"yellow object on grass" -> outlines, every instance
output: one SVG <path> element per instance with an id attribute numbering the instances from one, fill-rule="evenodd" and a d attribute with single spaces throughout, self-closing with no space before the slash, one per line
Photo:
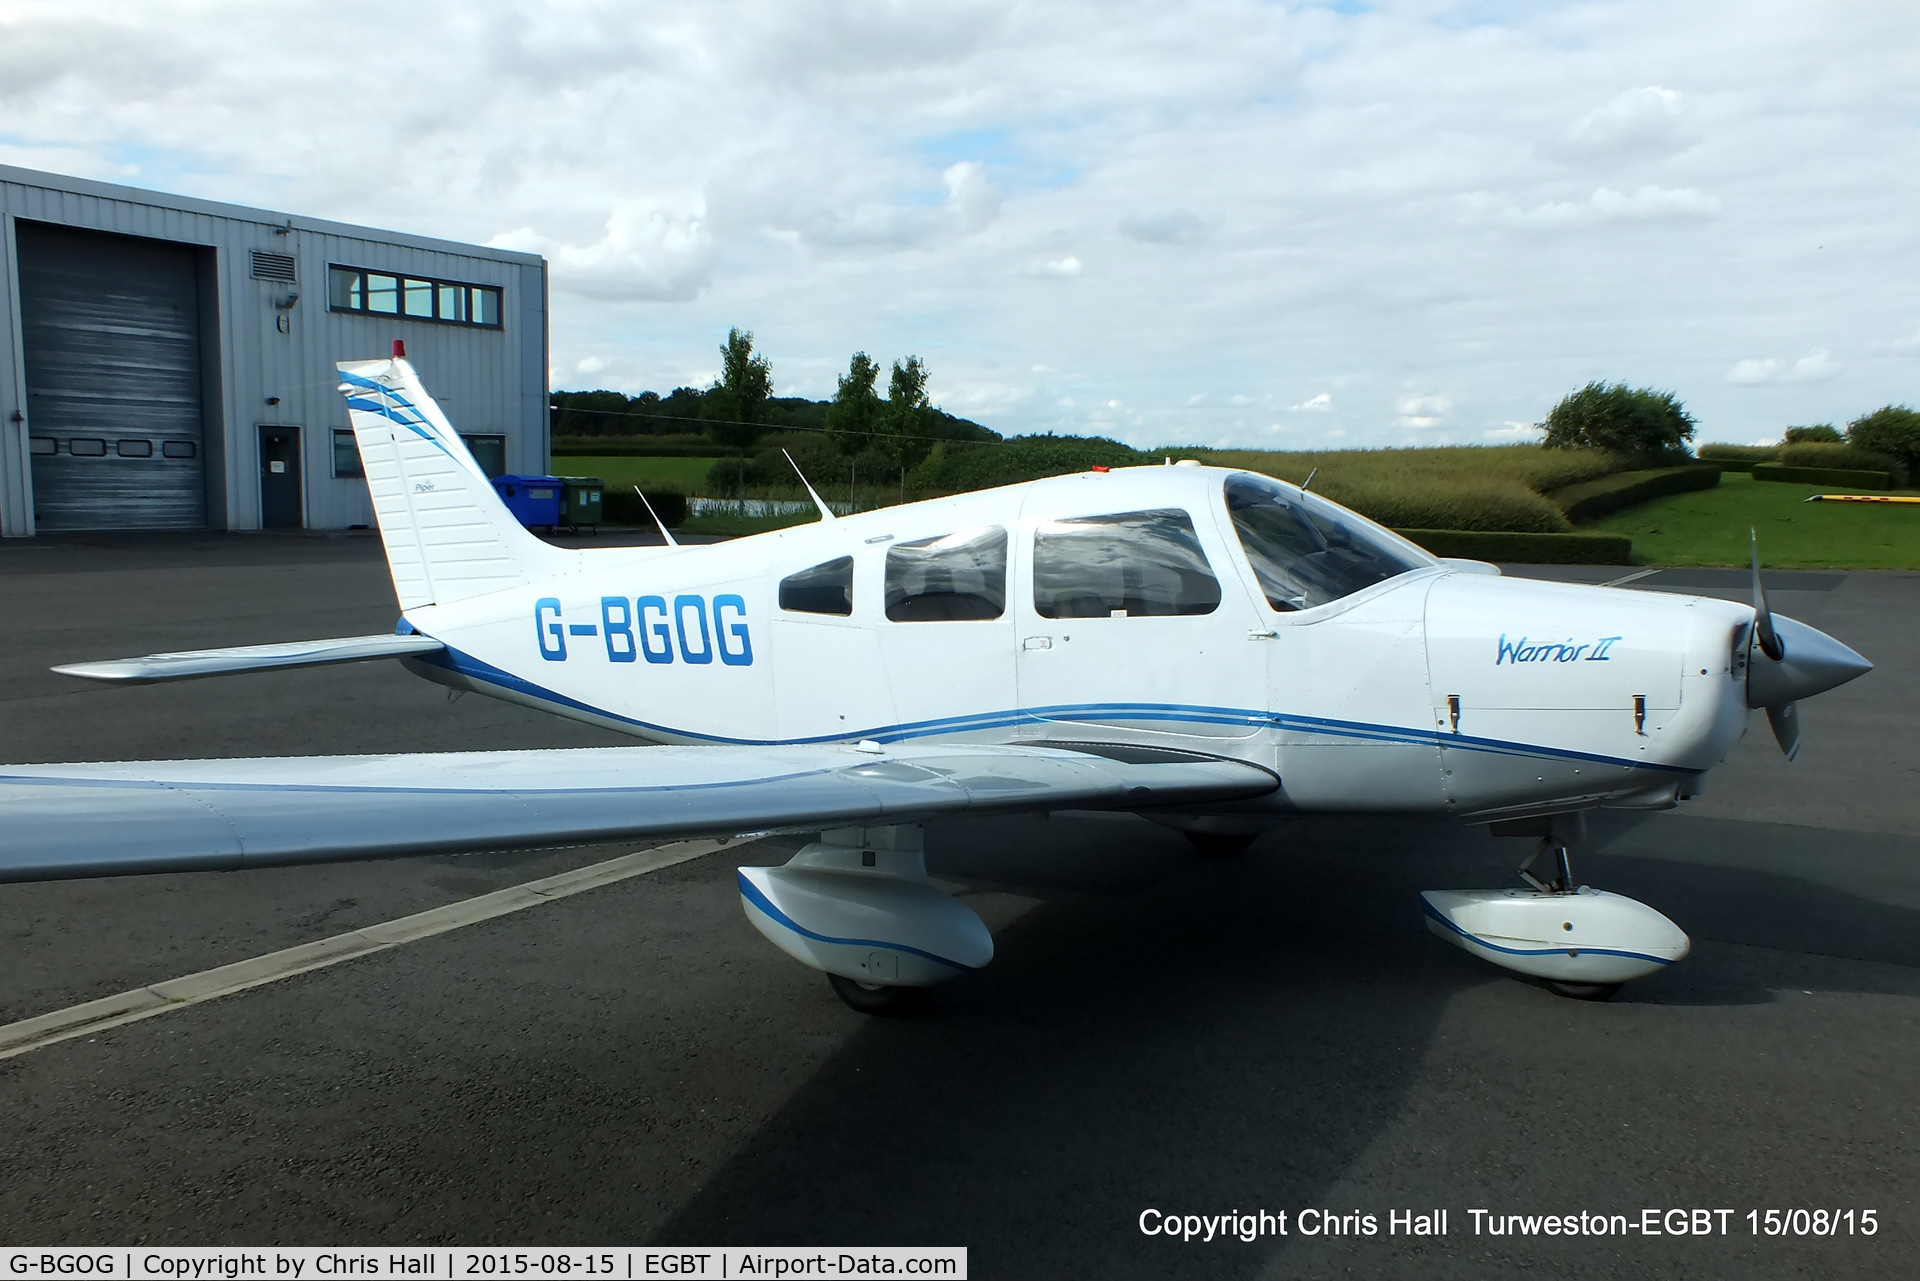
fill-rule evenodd
<path id="1" fill-rule="evenodd" d="M 1920 497 L 1911 496 L 1863 495 L 1818 494 L 1807 497 L 1806 502 L 1840 502 L 1910 504 L 1920 505 Z"/>

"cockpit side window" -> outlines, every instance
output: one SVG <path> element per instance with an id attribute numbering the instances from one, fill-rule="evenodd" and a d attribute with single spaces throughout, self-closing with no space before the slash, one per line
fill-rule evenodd
<path id="1" fill-rule="evenodd" d="M 885 578 L 886 615 L 889 620 L 903 622 L 999 619 L 1004 613 L 1008 537 L 1003 526 L 978 526 L 943 536 L 893 545 L 887 552 Z"/>
<path id="2" fill-rule="evenodd" d="M 1220 588 L 1197 538 L 1190 514 L 1178 509 L 1160 509 L 1045 522 L 1035 530 L 1033 580 L 1035 611 L 1045 618 L 1099 618 L 1211 614 L 1220 604 Z"/>
<path id="3" fill-rule="evenodd" d="M 795 573 L 783 579 L 779 586 L 779 606 L 783 611 L 843 616 L 852 614 L 853 559 L 849 556 L 843 556 Z"/>
<path id="4" fill-rule="evenodd" d="M 1304 610 L 1333 601 L 1373 584 L 1420 567 L 1424 564 L 1331 504 L 1260 476 L 1237 474 L 1225 480 L 1225 497 L 1231 520 L 1271 608 L 1280 611 Z"/>

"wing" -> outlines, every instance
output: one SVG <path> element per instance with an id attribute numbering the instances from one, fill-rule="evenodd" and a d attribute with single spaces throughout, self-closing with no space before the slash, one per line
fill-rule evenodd
<path id="1" fill-rule="evenodd" d="M 54 666 L 53 672 L 113 684 L 143 684 L 271 669 L 319 666 L 439 652 L 445 648 L 442 643 L 417 634 L 383 634 L 377 635 L 156 654 L 138 658 L 96 661 Z"/>
<path id="2" fill-rule="evenodd" d="M 0 767 L 0 881 L 239 868 L 649 838 L 911 822 L 948 815 L 1073 807 L 1129 809 L 1235 800 L 1270 793 L 1279 783 L 1271 772 L 1243 762 L 1147 751 L 1117 759 L 1076 751 L 1027 747 L 924 745 L 882 748 L 865 744 L 774 747 L 657 747 Z"/>

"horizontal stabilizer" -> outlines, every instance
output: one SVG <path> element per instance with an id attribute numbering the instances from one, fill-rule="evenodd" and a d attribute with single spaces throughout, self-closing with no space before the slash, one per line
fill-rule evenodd
<path id="1" fill-rule="evenodd" d="M 51 668 L 56 673 L 116 684 L 144 684 L 265 670 L 319 666 L 434 653 L 445 649 L 441 642 L 416 634 L 384 634 L 158 654 L 143 657 L 68 664 Z"/>
<path id="2" fill-rule="evenodd" d="M 875 750 L 820 744 L 784 747 L 657 747 L 126 763 L 0 766 L 0 881 L 251 867 L 783 829 L 803 831 L 868 823 L 895 824 L 948 815 L 1077 808 L 1133 809 L 1259 796 L 1278 785 L 1271 772 L 1245 763 L 1205 758 L 1137 764 L 1046 748 L 933 745 Z"/>

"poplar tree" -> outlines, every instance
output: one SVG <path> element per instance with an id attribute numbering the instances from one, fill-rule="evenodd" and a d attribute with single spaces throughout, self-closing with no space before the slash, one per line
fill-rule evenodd
<path id="1" fill-rule="evenodd" d="M 719 445 L 746 453 L 767 430 L 772 386 L 770 364 L 765 356 L 754 353 L 752 332 L 732 328 L 721 347 L 722 369 L 720 377 L 703 398 L 701 417 L 709 422 L 708 433 Z"/>

